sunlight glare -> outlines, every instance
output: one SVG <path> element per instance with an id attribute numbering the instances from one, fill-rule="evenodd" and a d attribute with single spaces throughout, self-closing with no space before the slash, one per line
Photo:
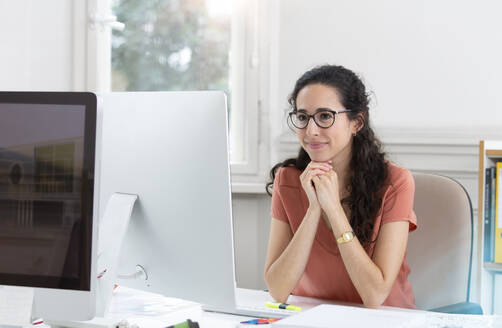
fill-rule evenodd
<path id="1" fill-rule="evenodd" d="M 232 1 L 230 0 L 206 0 L 206 3 L 209 15 L 212 17 L 230 16 L 231 15 L 232 7 Z"/>

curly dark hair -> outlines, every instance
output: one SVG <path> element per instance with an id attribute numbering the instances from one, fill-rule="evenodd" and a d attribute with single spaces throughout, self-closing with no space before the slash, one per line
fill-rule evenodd
<path id="1" fill-rule="evenodd" d="M 381 206 L 382 196 L 380 192 L 388 175 L 388 165 L 380 142 L 375 135 L 370 125 L 369 116 L 369 96 L 362 81 L 354 72 L 341 66 L 329 65 L 322 65 L 314 68 L 304 73 L 297 81 L 293 91 L 289 96 L 288 101 L 292 109 L 296 109 L 296 99 L 300 91 L 307 85 L 320 84 L 334 88 L 337 92 L 344 107 L 352 111 L 347 113 L 349 120 L 355 120 L 362 116 L 363 120 L 362 127 L 352 139 L 352 153 L 350 162 L 351 172 L 350 183 L 348 187 L 350 194 L 341 201 L 350 208 L 350 216 L 349 220 L 355 234 L 363 245 L 367 245 L 372 242 L 371 237 L 374 221 Z M 303 171 L 311 160 L 307 152 L 301 147 L 297 157 L 288 159 L 275 165 L 270 172 L 271 181 L 266 184 L 266 192 L 271 195 L 275 175 L 279 168 L 291 166 Z"/>

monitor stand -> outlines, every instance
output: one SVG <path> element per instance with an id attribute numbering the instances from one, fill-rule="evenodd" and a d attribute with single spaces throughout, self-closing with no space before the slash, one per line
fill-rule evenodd
<path id="1" fill-rule="evenodd" d="M 107 328 L 116 327 L 117 321 L 106 318 L 109 310 L 112 294 L 117 277 L 118 261 L 122 245 L 131 216 L 134 205 L 138 197 L 137 195 L 121 193 L 114 193 L 108 200 L 104 214 L 99 224 L 98 246 L 96 296 L 96 317 L 89 321 L 47 322 L 54 328 L 60 328 L 64 327 L 73 328 Z"/>

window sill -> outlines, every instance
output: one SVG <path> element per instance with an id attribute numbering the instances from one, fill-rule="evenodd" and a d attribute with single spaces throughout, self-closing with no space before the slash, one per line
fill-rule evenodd
<path id="1" fill-rule="evenodd" d="M 232 194 L 266 194 L 265 187 L 265 183 L 263 182 L 258 182 L 260 183 L 254 182 L 249 183 L 237 182 L 233 182 L 231 188 L 232 186 Z"/>

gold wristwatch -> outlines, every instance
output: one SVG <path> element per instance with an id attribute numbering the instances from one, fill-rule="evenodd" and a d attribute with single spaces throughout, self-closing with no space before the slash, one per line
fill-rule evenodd
<path id="1" fill-rule="evenodd" d="M 353 231 L 349 231 L 345 232 L 336 240 L 338 244 L 341 244 L 349 242 L 353 240 L 354 236 L 354 235 Z"/>

